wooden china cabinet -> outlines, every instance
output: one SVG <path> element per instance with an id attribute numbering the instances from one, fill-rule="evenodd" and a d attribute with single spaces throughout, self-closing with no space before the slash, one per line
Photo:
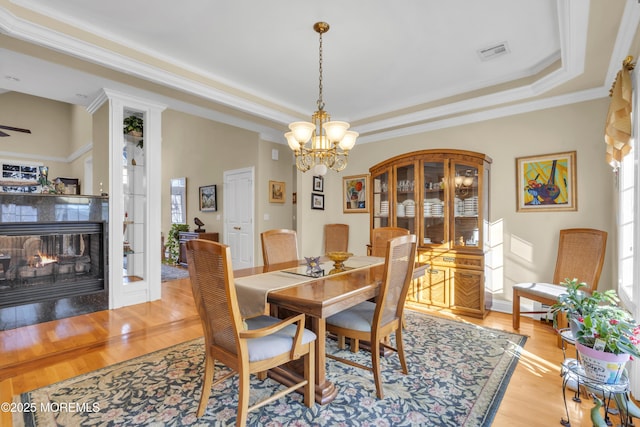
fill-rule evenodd
<path id="1" fill-rule="evenodd" d="M 456 313 L 482 318 L 486 315 L 491 304 L 491 294 L 485 290 L 484 256 L 487 249 L 489 208 L 489 177 L 491 158 L 483 154 L 464 150 L 424 150 L 399 155 L 371 167 L 370 199 L 372 203 L 370 226 L 372 230 L 378 227 L 403 227 L 418 237 L 418 261 L 431 264 L 425 276 L 413 282 L 407 300 L 412 303 L 433 307 L 450 309 Z"/>

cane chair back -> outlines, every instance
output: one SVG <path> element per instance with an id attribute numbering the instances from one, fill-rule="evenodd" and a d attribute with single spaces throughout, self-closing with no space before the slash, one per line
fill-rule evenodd
<path id="1" fill-rule="evenodd" d="M 326 254 L 330 252 L 349 252 L 349 224 L 325 224 L 324 229 L 324 253 Z"/>
<path id="2" fill-rule="evenodd" d="M 261 233 L 262 250 L 264 265 L 269 265 L 283 263 L 298 260 L 297 234 L 295 230 L 283 229 L 272 229 Z"/>
<path id="3" fill-rule="evenodd" d="M 403 228 L 395 227 L 381 227 L 372 229 L 372 239 L 370 248 L 370 255 L 378 257 L 384 257 L 387 247 L 387 242 L 391 239 L 398 236 L 409 235 L 409 230 Z"/>

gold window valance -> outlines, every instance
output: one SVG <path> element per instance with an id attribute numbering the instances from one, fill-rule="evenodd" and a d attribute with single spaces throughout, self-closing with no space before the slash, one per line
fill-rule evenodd
<path id="1" fill-rule="evenodd" d="M 605 129 L 606 157 L 606 161 L 613 166 L 617 166 L 622 159 L 631 149 L 629 142 L 631 135 L 632 90 L 632 85 L 630 71 L 634 69 L 633 56 L 628 56 L 623 62 L 622 68 L 617 75 L 610 92 L 611 101 L 607 115 Z"/>

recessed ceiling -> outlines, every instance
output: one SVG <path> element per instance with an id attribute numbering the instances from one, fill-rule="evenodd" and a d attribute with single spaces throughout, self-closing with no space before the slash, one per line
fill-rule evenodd
<path id="1" fill-rule="evenodd" d="M 323 37 L 323 93 L 327 111 L 337 120 L 349 120 L 365 139 L 373 140 L 418 130 L 429 124 L 484 112 L 535 99 L 597 89 L 600 98 L 610 84 L 612 64 L 621 62 L 615 55 L 626 55 L 619 43 L 630 43 L 631 36 L 615 41 L 624 24 L 625 7 L 635 13 L 627 20 L 637 27 L 637 8 L 632 3 L 573 0 L 448 0 L 414 0 L 399 2 L 368 0 L 302 2 L 298 0 L 213 2 L 198 0 L 183 2 L 160 0 L 150 4 L 120 0 L 89 2 L 82 0 L 0 0 L 0 32 L 9 37 L 37 45 L 219 104 L 245 114 L 234 122 L 233 114 L 217 114 L 216 118 L 249 128 L 252 116 L 257 118 L 255 128 L 268 139 L 285 142 L 281 136 L 290 121 L 308 118 L 316 107 L 318 92 L 318 35 L 312 28 L 315 21 L 327 21 L 332 28 Z M 78 67 L 69 67 L 0 45 L 0 87 L 87 106 L 101 87 L 137 91 L 105 73 L 99 76 Z M 145 89 L 143 95 L 160 99 L 172 108 L 207 116 L 207 107 Z M 609 50 L 594 59 L 594 43 Z"/>

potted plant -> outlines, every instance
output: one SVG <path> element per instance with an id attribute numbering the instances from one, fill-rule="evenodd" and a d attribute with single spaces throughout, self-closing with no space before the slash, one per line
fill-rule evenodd
<path id="1" fill-rule="evenodd" d="M 168 263 L 175 265 L 178 261 L 180 253 L 179 232 L 184 231 L 189 231 L 189 224 L 181 224 L 173 223 L 168 234 L 166 244 L 169 254 Z"/>
<path id="2" fill-rule="evenodd" d="M 580 355 L 580 359 L 587 377 L 608 384 L 613 384 L 618 381 L 626 363 L 631 356 L 640 357 L 640 328 L 631 315 L 625 310 L 617 306 L 600 306 L 584 316 L 571 320 L 577 325 L 576 342 L 576 347 Z"/>
<path id="3" fill-rule="evenodd" d="M 123 132 L 128 135 L 136 137 L 142 137 L 143 135 L 144 122 L 143 119 L 134 115 L 127 116 L 123 120 Z M 136 145 L 141 148 L 143 148 L 143 141 L 141 138 Z"/>
<path id="4" fill-rule="evenodd" d="M 561 312 L 566 314 L 575 336 L 575 326 L 571 319 L 587 315 L 603 304 L 612 306 L 616 306 L 619 300 L 614 290 L 609 290 L 602 292 L 594 291 L 591 295 L 581 289 L 587 286 L 585 282 L 578 282 L 578 278 L 568 279 L 566 277 L 562 285 L 566 286 L 566 292 L 561 294 L 558 298 L 556 303 L 552 305 L 551 310 L 554 320 L 554 327 L 558 329 L 558 316 Z"/>

